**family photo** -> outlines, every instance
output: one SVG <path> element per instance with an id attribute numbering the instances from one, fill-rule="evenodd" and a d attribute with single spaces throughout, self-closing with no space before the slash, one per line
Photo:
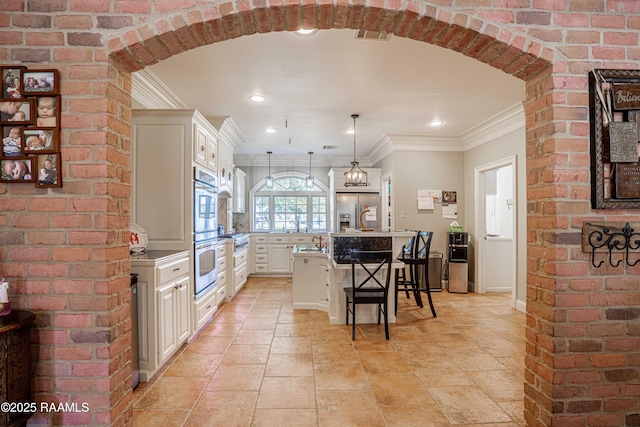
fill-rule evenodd
<path id="1" fill-rule="evenodd" d="M 58 94 L 57 79 L 57 70 L 40 70 L 38 71 L 22 71 L 22 87 L 21 91 L 23 95 L 47 93 L 46 94 Z"/>
<path id="2" fill-rule="evenodd" d="M 58 175 L 60 169 L 59 164 L 59 154 L 52 154 L 48 155 L 38 155 L 38 173 L 37 186 L 50 186 L 54 187 L 60 185 L 60 179 Z"/>
<path id="3" fill-rule="evenodd" d="M 33 158 L 16 158 L 14 159 L 0 159 L 0 170 L 1 172 L 0 181 L 9 182 L 33 182 L 32 170 Z"/>
<path id="4" fill-rule="evenodd" d="M 6 99 L 15 99 L 22 98 L 22 95 L 20 91 L 20 82 L 21 68 L 2 68 L 2 91 L 1 98 Z"/>
<path id="5" fill-rule="evenodd" d="M 34 151 L 45 152 L 54 152 L 56 148 L 56 135 L 53 129 L 23 128 L 22 142 L 23 141 L 22 151 L 26 153 Z"/>
<path id="6" fill-rule="evenodd" d="M 22 99 L 18 101 L 0 101 L 0 123 L 6 123 L 4 124 L 15 122 L 20 123 L 23 125 L 32 123 L 32 116 L 33 106 L 35 101 L 32 99 Z"/>
<path id="7" fill-rule="evenodd" d="M 22 156 L 21 147 L 21 128 L 17 126 L 3 126 L 2 129 L 2 155 L 6 157 L 13 156 Z"/>

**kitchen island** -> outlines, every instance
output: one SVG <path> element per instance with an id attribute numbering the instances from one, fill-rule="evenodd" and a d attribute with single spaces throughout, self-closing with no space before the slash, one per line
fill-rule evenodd
<path id="1" fill-rule="evenodd" d="M 293 253 L 294 259 L 293 293 L 294 309 L 319 309 L 327 312 L 331 324 L 345 324 L 345 297 L 343 288 L 351 285 L 351 263 L 349 255 L 351 250 L 392 250 L 395 258 L 401 251 L 403 245 L 407 243 L 416 233 L 412 231 L 402 231 L 400 232 L 341 232 L 329 233 L 328 251 L 324 250 L 320 251 L 309 249 L 310 245 L 303 245 L 295 248 Z M 357 323 L 377 323 L 377 312 L 375 306 L 359 308 Z M 389 296 L 389 307 L 394 307 L 395 302 L 394 281 L 394 273 L 392 272 Z M 391 264 L 393 269 L 404 268 L 404 263 L 396 261 Z M 395 315 L 389 310 L 389 323 L 396 323 Z"/>

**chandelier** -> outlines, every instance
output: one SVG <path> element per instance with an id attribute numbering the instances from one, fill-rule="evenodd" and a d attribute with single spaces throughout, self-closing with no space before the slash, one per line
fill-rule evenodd
<path id="1" fill-rule="evenodd" d="M 314 187 L 314 178 L 311 174 L 311 157 L 313 154 L 313 152 L 308 152 L 310 158 L 309 161 L 309 174 L 307 178 L 306 179 L 306 186 L 307 188 L 311 188 Z"/>
<path id="2" fill-rule="evenodd" d="M 359 164 L 356 160 L 356 120 L 360 116 L 357 114 L 352 114 L 351 116 L 354 122 L 353 131 L 354 159 L 351 163 L 352 166 L 350 170 L 344 173 L 345 181 L 345 187 L 359 187 L 368 185 L 367 178 L 367 172 L 363 171 L 359 166 Z"/>
<path id="3" fill-rule="evenodd" d="M 269 176 L 265 177 L 265 185 L 270 188 L 273 187 L 274 183 L 274 179 L 271 175 L 270 170 L 270 160 L 272 152 L 270 151 L 267 152 L 267 153 L 269 157 L 268 164 L 268 175 Z"/>

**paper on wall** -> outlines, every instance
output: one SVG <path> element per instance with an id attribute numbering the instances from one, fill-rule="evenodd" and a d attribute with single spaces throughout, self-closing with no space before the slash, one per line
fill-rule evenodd
<path id="1" fill-rule="evenodd" d="M 454 219 L 457 218 L 457 204 L 453 203 L 449 203 L 451 204 L 443 204 L 442 209 L 442 218 L 450 218 Z"/>
<path id="2" fill-rule="evenodd" d="M 418 204 L 418 209 L 430 209 L 430 210 L 434 209 L 434 199 L 431 197 L 419 197 L 417 198 Z"/>

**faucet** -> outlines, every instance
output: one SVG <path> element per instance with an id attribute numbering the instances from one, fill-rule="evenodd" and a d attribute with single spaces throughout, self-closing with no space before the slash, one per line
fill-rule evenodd
<path id="1" fill-rule="evenodd" d="M 322 235 L 312 236 L 312 243 L 317 239 L 315 238 L 319 239 L 319 243 L 315 245 L 317 249 L 322 249 L 322 241 L 323 237 Z"/>

